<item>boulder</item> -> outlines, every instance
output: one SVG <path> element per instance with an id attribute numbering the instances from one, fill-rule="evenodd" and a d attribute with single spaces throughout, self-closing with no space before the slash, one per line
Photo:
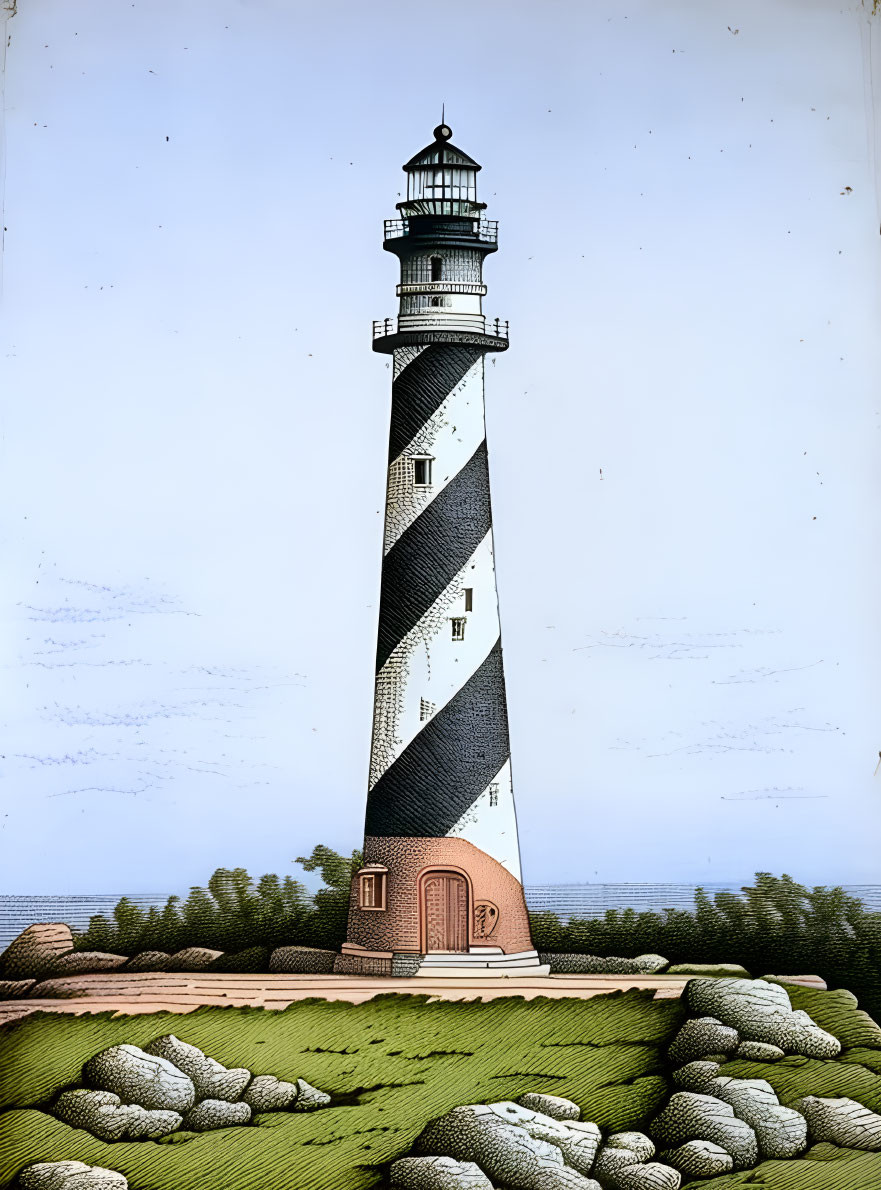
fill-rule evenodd
<path id="1" fill-rule="evenodd" d="M 745 1080 L 717 1076 L 708 1092 L 731 1105 L 737 1117 L 750 1125 L 755 1132 L 761 1157 L 765 1159 L 787 1159 L 795 1156 L 807 1147 L 807 1125 L 805 1119 L 799 1112 L 780 1105 L 772 1086 L 764 1080 Z"/>
<path id="2" fill-rule="evenodd" d="M 448 1157 L 410 1157 L 398 1160 L 391 1165 L 390 1178 L 392 1190 L 493 1190 L 492 1183 L 474 1162 L 460 1162 Z"/>
<path id="3" fill-rule="evenodd" d="M 584 1176 L 567 1165 L 549 1170 L 536 1185 L 536 1190 L 602 1190 L 600 1184 L 592 1178 Z"/>
<path id="4" fill-rule="evenodd" d="M 274 949 L 269 960 L 269 972 L 274 973 L 290 973 L 294 974 L 305 973 L 332 973 L 334 969 L 334 962 L 339 957 L 337 952 L 325 949 L 299 946 L 286 946 Z"/>
<path id="5" fill-rule="evenodd" d="M 614 1180 L 608 1183 L 610 1190 L 679 1190 L 681 1179 L 679 1172 L 670 1166 L 656 1162 L 631 1164 L 619 1171 Z"/>
<path id="6" fill-rule="evenodd" d="M 541 1190 L 550 1185 L 550 1175 L 563 1169 L 563 1159 L 559 1147 L 531 1136 L 517 1124 L 507 1122 L 488 1105 L 470 1105 L 460 1107 L 429 1123 L 416 1140 L 415 1147 L 417 1154 L 448 1156 L 460 1161 L 476 1163 L 494 1183 L 501 1183 L 512 1190 Z"/>
<path id="7" fill-rule="evenodd" d="M 608 1135 L 603 1146 L 608 1149 L 622 1149 L 633 1153 L 639 1162 L 648 1162 L 655 1154 L 655 1145 L 649 1137 L 639 1132 L 621 1132 Z"/>
<path id="8" fill-rule="evenodd" d="M 749 1061 L 761 1061 L 772 1062 L 777 1061 L 785 1056 L 784 1051 L 777 1046 L 766 1042 L 750 1041 L 745 1040 L 740 1043 L 734 1053 L 734 1058 Z"/>
<path id="9" fill-rule="evenodd" d="M 25 979 L 23 980 L 0 980 L 0 1000 L 11 999 L 26 995 L 36 983 L 36 979 Z"/>
<path id="10" fill-rule="evenodd" d="M 196 1097 L 194 1084 L 188 1076 L 164 1058 L 146 1053 L 136 1046 L 124 1044 L 108 1048 L 91 1058 L 83 1068 L 84 1079 L 90 1086 L 116 1094 L 124 1103 L 136 1103 L 145 1108 L 183 1112 L 192 1106 Z"/>
<path id="11" fill-rule="evenodd" d="M 242 1096 L 243 1101 L 248 1104 L 254 1113 L 262 1113 L 292 1109 L 298 1097 L 298 1089 L 297 1084 L 281 1080 L 273 1075 L 260 1075 L 254 1077 L 248 1085 Z"/>
<path id="12" fill-rule="evenodd" d="M 191 1079 L 198 1099 L 238 1100 L 251 1079 L 251 1072 L 244 1068 L 227 1068 L 196 1047 L 179 1039 L 173 1035 L 166 1035 L 155 1040 L 148 1045 L 145 1052 L 165 1059 Z"/>
<path id="13" fill-rule="evenodd" d="M 536 1093 L 526 1093 L 517 1101 L 519 1105 L 557 1120 L 580 1120 L 581 1110 L 575 1103 L 567 1099 L 548 1094 Z"/>
<path id="14" fill-rule="evenodd" d="M 540 963 L 549 965 L 552 973 L 580 974 L 589 974 L 652 975 L 658 973 L 667 967 L 668 960 L 660 955 L 646 954 L 631 958 L 613 956 L 605 957 L 600 956 L 568 953 L 542 953 L 540 957 Z"/>
<path id="15" fill-rule="evenodd" d="M 661 1156 L 664 1161 L 688 1178 L 707 1178 L 719 1176 L 731 1172 L 733 1168 L 733 1159 L 721 1146 L 705 1140 L 692 1140 L 675 1149 L 662 1152 Z"/>
<path id="16" fill-rule="evenodd" d="M 128 962 L 127 956 L 101 952 L 83 951 L 74 951 L 57 957 L 52 963 L 51 970 L 52 976 L 67 976 L 117 970 Z"/>
<path id="17" fill-rule="evenodd" d="M 753 1129 L 745 1122 L 737 1118 L 731 1105 L 713 1096 L 689 1092 L 675 1092 L 664 1109 L 655 1119 L 650 1128 L 653 1139 L 663 1147 L 675 1148 L 691 1140 L 708 1140 L 722 1147 L 733 1157 L 733 1170 L 750 1169 L 756 1165 L 759 1156 L 758 1143 Z"/>
<path id="18" fill-rule="evenodd" d="M 677 1087 L 683 1090 L 701 1093 L 711 1093 L 709 1089 L 719 1072 L 721 1066 L 717 1062 L 706 1060 L 700 1060 L 691 1062 L 673 1072 L 672 1078 Z"/>
<path id="19" fill-rule="evenodd" d="M 157 951 L 144 951 L 130 958 L 126 963 L 125 970 L 133 972 L 149 972 L 164 971 L 171 956 L 167 952 Z"/>
<path id="20" fill-rule="evenodd" d="M 184 1115 L 183 1125 L 186 1130 L 196 1132 L 205 1132 L 233 1126 L 240 1126 L 249 1123 L 251 1116 L 251 1108 L 244 1102 L 232 1103 L 228 1101 L 208 1098 L 200 1101 Z"/>
<path id="21" fill-rule="evenodd" d="M 812 1143 L 827 1142 L 843 1147 L 867 1151 L 881 1151 L 881 1117 L 859 1103 L 849 1098 L 825 1098 L 814 1096 L 807 1096 L 793 1103 L 792 1107 L 806 1118 L 808 1132 Z"/>
<path id="22" fill-rule="evenodd" d="M 787 1052 L 815 1058 L 834 1058 L 842 1049 L 837 1039 L 817 1026 L 805 1012 L 793 1010 L 784 986 L 766 981 L 731 979 L 705 980 L 697 979 L 688 983 L 685 994 L 688 1005 L 692 1011 L 712 1015 L 738 1031 L 742 1039 L 773 1044 Z"/>
<path id="23" fill-rule="evenodd" d="M 598 1148 L 601 1142 L 601 1131 L 595 1123 L 576 1121 L 561 1121 L 526 1108 L 509 1100 L 487 1105 L 506 1123 L 522 1127 L 530 1137 L 552 1144 L 560 1150 L 563 1162 L 585 1176 L 591 1173 Z"/>
<path id="24" fill-rule="evenodd" d="M 297 1112 L 314 1110 L 329 1106 L 332 1097 L 327 1093 L 316 1088 L 301 1078 L 296 1079 L 297 1097 L 293 1107 Z"/>
<path id="25" fill-rule="evenodd" d="M 269 969 L 270 948 L 257 946 L 233 953 L 225 953 L 211 963 L 210 970 L 226 973 L 266 973 Z"/>
<path id="26" fill-rule="evenodd" d="M 674 975 L 683 975 L 702 976 L 710 978 L 731 977 L 751 979 L 750 973 L 744 968 L 738 964 L 702 964 L 698 963 L 690 964 L 684 963 L 669 966 L 665 974 Z"/>
<path id="27" fill-rule="evenodd" d="M 207 970 L 224 952 L 200 947 L 189 947 L 174 953 L 166 962 L 164 969 L 169 972 L 194 972 Z"/>
<path id="28" fill-rule="evenodd" d="M 23 1190 L 127 1190 L 129 1183 L 123 1174 L 101 1167 L 88 1165 L 79 1161 L 63 1161 L 39 1163 L 27 1167 L 18 1174 L 18 1186 Z"/>
<path id="29" fill-rule="evenodd" d="M 181 1127 L 182 1117 L 178 1112 L 171 1110 L 149 1110 L 136 1104 L 122 1104 L 118 1095 L 111 1092 L 76 1089 L 61 1093 L 52 1111 L 55 1116 L 72 1127 L 82 1129 L 107 1142 L 142 1139 L 157 1139 L 177 1131 Z"/>
<path id="30" fill-rule="evenodd" d="M 688 1020 L 683 1024 L 669 1048 L 668 1055 L 671 1062 L 676 1066 L 705 1058 L 710 1055 L 734 1053 L 740 1040 L 737 1030 L 723 1023 L 715 1017 L 708 1016 Z"/>
<path id="31" fill-rule="evenodd" d="M 50 968 L 56 959 L 73 948 L 74 940 L 69 926 L 62 923 L 41 923 L 32 925 L 19 934 L 0 956 L 0 970 L 6 978 L 15 979 L 40 975 Z"/>

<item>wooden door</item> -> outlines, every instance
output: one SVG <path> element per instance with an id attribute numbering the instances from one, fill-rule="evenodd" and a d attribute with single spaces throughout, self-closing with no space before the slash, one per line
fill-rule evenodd
<path id="1" fill-rule="evenodd" d="M 423 917 L 426 952 L 468 952 L 468 901 L 466 880 L 461 874 L 450 872 L 435 872 L 426 876 L 423 881 Z"/>

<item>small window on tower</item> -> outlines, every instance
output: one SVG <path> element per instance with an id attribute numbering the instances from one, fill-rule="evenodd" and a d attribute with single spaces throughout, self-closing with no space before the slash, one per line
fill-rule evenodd
<path id="1" fill-rule="evenodd" d="M 473 610 L 473 588 L 467 587 L 464 590 L 464 608 L 467 613 Z"/>
<path id="2" fill-rule="evenodd" d="M 442 305 L 442 299 L 439 297 L 430 297 L 430 305 L 433 307 L 438 307 Z"/>
<path id="3" fill-rule="evenodd" d="M 438 256 L 433 256 L 430 258 L 431 274 L 431 281 L 436 282 L 442 280 L 442 258 Z"/>
<path id="4" fill-rule="evenodd" d="M 413 458 L 413 464 L 414 486 L 429 487 L 432 481 L 432 459 L 428 457 Z"/>
<path id="5" fill-rule="evenodd" d="M 498 796 L 499 786 L 497 782 L 489 784 L 489 805 L 495 808 L 498 804 Z"/>
<path id="6" fill-rule="evenodd" d="M 457 617 L 451 619 L 452 631 L 452 641 L 460 641 L 464 640 L 466 619 L 463 617 Z"/>
<path id="7" fill-rule="evenodd" d="M 384 910 L 386 906 L 385 901 L 386 891 L 385 887 L 386 869 L 380 868 L 374 871 L 362 871 L 359 875 L 359 908 L 370 910 Z"/>
<path id="8" fill-rule="evenodd" d="M 427 721 L 433 716 L 436 710 L 436 704 L 424 698 L 420 698 L 420 721 Z"/>

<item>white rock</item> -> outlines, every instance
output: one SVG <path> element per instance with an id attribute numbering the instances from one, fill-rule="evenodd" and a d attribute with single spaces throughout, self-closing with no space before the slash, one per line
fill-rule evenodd
<path id="1" fill-rule="evenodd" d="M 721 1146 L 705 1140 L 692 1140 L 675 1149 L 662 1152 L 661 1158 L 688 1178 L 706 1178 L 719 1176 L 733 1170 L 733 1158 Z"/>
<path id="2" fill-rule="evenodd" d="M 298 1078 L 296 1083 L 297 1091 L 297 1097 L 293 1106 L 295 1111 L 310 1111 L 329 1106 L 332 1097 L 327 1093 L 316 1088 L 301 1078 Z"/>
<path id="3" fill-rule="evenodd" d="M 757 1164 L 759 1153 L 757 1139 L 753 1130 L 747 1123 L 737 1118 L 731 1105 L 713 1096 L 688 1092 L 676 1092 L 671 1097 L 666 1107 L 653 1122 L 650 1129 L 653 1139 L 662 1146 L 673 1148 L 692 1140 L 708 1140 L 723 1147 L 734 1158 L 734 1170 L 750 1169 Z"/>
<path id="4" fill-rule="evenodd" d="M 783 986 L 765 981 L 722 978 L 695 980 L 688 983 L 685 994 L 689 1008 L 693 1011 L 714 1016 L 738 1031 L 742 1039 L 770 1043 L 788 1052 L 816 1058 L 834 1058 L 842 1049 L 837 1039 L 817 1026 L 805 1012 L 792 1009 L 786 990 Z"/>
<path id="5" fill-rule="evenodd" d="M 732 1053 L 737 1047 L 740 1040 L 737 1030 L 722 1022 L 713 1015 L 687 1020 L 683 1025 L 669 1048 L 668 1055 L 672 1063 L 677 1065 L 703 1059 L 709 1055 Z"/>
<path id="6" fill-rule="evenodd" d="M 856 1101 L 849 1098 L 825 1098 L 814 1096 L 807 1096 L 794 1103 L 793 1108 L 805 1116 L 810 1137 L 813 1142 L 828 1142 L 843 1147 L 867 1151 L 881 1151 L 881 1117 Z"/>
<path id="7" fill-rule="evenodd" d="M 492 1183 L 474 1162 L 460 1162 L 448 1157 L 411 1157 L 400 1159 L 392 1164 L 390 1172 L 392 1190 L 493 1190 Z"/>
<path id="8" fill-rule="evenodd" d="M 261 1113 L 293 1109 L 299 1094 L 297 1084 L 281 1080 L 273 1075 L 260 1075 L 254 1077 L 247 1087 L 242 1097 L 243 1101 L 248 1104 L 254 1113 Z"/>
<path id="9" fill-rule="evenodd" d="M 429 1123 L 417 1139 L 415 1147 L 418 1154 L 450 1156 L 460 1161 L 474 1161 L 494 1183 L 501 1183 L 512 1190 L 543 1190 L 551 1174 L 562 1171 L 563 1159 L 559 1147 L 531 1136 L 517 1123 L 507 1123 L 500 1114 L 487 1105 L 468 1105 L 460 1107 Z"/>
<path id="10" fill-rule="evenodd" d="M 608 1135 L 604 1143 L 604 1148 L 611 1148 L 624 1149 L 633 1153 L 640 1162 L 649 1161 L 655 1154 L 655 1145 L 649 1137 L 639 1132 L 621 1132 Z"/>
<path id="11" fill-rule="evenodd" d="M 558 1120 L 580 1120 L 581 1112 L 579 1107 L 570 1100 L 552 1095 L 540 1093 L 525 1093 L 516 1103 L 531 1110 L 551 1117 Z"/>
<path id="12" fill-rule="evenodd" d="M 720 1063 L 706 1060 L 695 1060 L 673 1072 L 672 1078 L 677 1087 L 683 1090 L 701 1093 L 711 1093 L 708 1089 L 720 1071 Z"/>
<path id="13" fill-rule="evenodd" d="M 91 1086 L 117 1094 L 124 1103 L 136 1103 L 146 1108 L 185 1111 L 195 1102 L 196 1094 L 192 1080 L 174 1065 L 163 1058 L 148 1054 L 138 1047 L 125 1044 L 111 1047 L 101 1052 L 88 1061 L 83 1070 L 84 1079 Z"/>
<path id="14" fill-rule="evenodd" d="M 679 1172 L 671 1166 L 655 1162 L 630 1165 L 621 1170 L 616 1176 L 614 1182 L 609 1182 L 609 1190 L 679 1190 L 681 1179 Z"/>
<path id="15" fill-rule="evenodd" d="M 119 1097 L 112 1092 L 75 1089 L 61 1094 L 55 1104 L 52 1114 L 72 1127 L 83 1129 L 102 1140 L 110 1142 L 122 1140 L 157 1139 L 178 1130 L 183 1119 L 178 1112 L 170 1110 L 148 1110 L 136 1104 L 122 1104 Z"/>
<path id="16" fill-rule="evenodd" d="M 203 1099 L 184 1116 L 183 1126 L 187 1131 L 204 1132 L 235 1126 L 241 1126 L 250 1122 L 252 1109 L 245 1103 L 213 1099 Z"/>
<path id="17" fill-rule="evenodd" d="M 250 1071 L 244 1068 L 227 1068 L 198 1048 L 171 1035 L 165 1035 L 151 1042 L 146 1048 L 146 1053 L 165 1059 L 191 1079 L 198 1099 L 214 1099 L 234 1101 L 240 1098 L 251 1078 Z"/>
<path id="18" fill-rule="evenodd" d="M 22 1190 L 127 1190 L 128 1184 L 126 1177 L 121 1173 L 101 1167 L 88 1165 L 78 1161 L 38 1163 L 27 1167 L 18 1174 L 18 1184 Z"/>
<path id="19" fill-rule="evenodd" d="M 738 1059 L 750 1061 L 766 1061 L 770 1062 L 777 1061 L 785 1056 L 784 1051 L 778 1046 L 764 1042 L 744 1040 L 738 1046 L 733 1056 Z"/>
<path id="20" fill-rule="evenodd" d="M 781 1105 L 771 1085 L 764 1080 L 744 1080 L 717 1076 L 707 1093 L 731 1104 L 737 1117 L 750 1125 L 755 1132 L 761 1157 L 767 1159 L 786 1159 L 794 1157 L 807 1147 L 807 1125 L 804 1117 L 799 1112 Z"/>
<path id="21" fill-rule="evenodd" d="M 585 1176 L 591 1173 L 595 1157 L 601 1141 L 600 1127 L 590 1122 L 572 1121 L 561 1121 L 541 1113 L 530 1110 L 510 1101 L 503 1101 L 488 1105 L 504 1122 L 520 1126 L 532 1137 L 554 1145 L 560 1150 L 564 1163 Z"/>

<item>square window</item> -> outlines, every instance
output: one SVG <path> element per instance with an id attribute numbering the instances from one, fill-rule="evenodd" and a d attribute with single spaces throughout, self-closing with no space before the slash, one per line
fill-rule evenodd
<path id="1" fill-rule="evenodd" d="M 451 619 L 452 631 L 452 641 L 460 641 L 464 640 L 466 619 L 463 617 L 456 617 Z"/>

